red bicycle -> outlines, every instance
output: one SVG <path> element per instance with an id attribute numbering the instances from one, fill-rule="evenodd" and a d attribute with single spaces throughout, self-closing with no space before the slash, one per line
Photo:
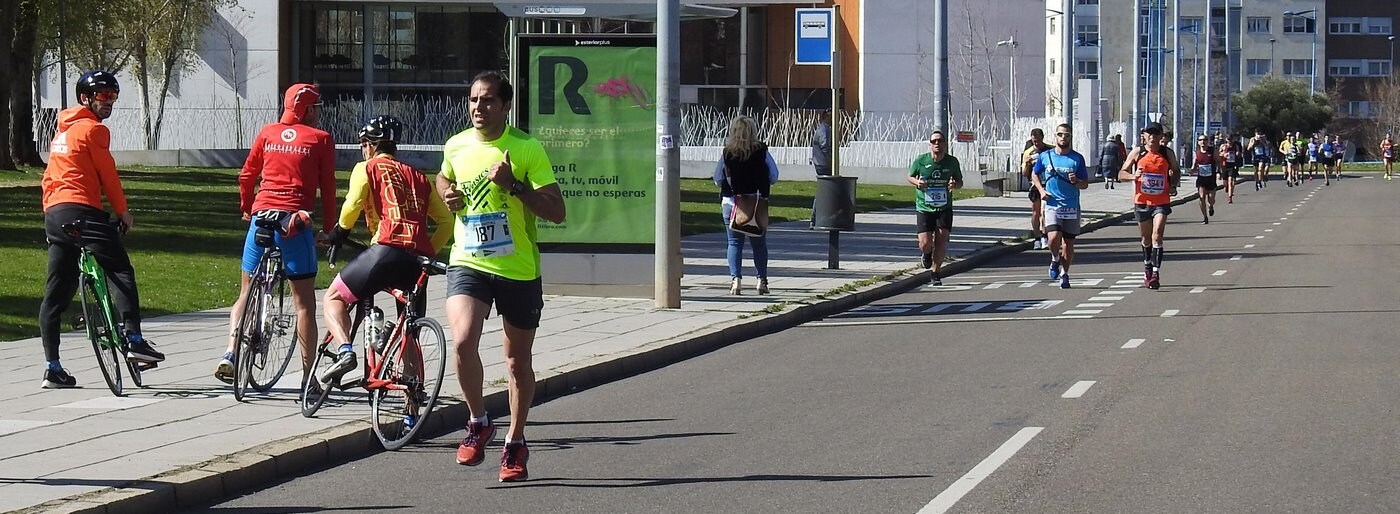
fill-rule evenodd
<path id="1" fill-rule="evenodd" d="M 425 290 L 428 277 L 445 273 L 447 265 L 426 257 L 419 257 L 421 271 L 411 291 L 385 289 L 397 301 L 398 319 L 385 323 L 383 311 L 373 305 L 373 297 L 363 299 L 355 304 L 350 336 L 354 339 L 364 323 L 362 378 L 346 381 L 343 376 L 324 384 L 317 378 L 336 361 L 334 342 L 329 331 L 317 348 L 310 376 L 302 378 L 301 409 L 303 416 L 312 417 L 320 409 L 333 389 L 347 390 L 354 387 L 362 387 L 369 393 L 372 407 L 371 420 L 374 433 L 386 450 L 396 450 L 410 442 L 427 420 L 437 402 L 446 366 L 446 340 L 441 323 L 425 315 Z M 342 244 L 363 251 L 367 246 L 351 239 L 334 243 L 328 253 L 328 264 L 334 267 L 336 253 Z"/>

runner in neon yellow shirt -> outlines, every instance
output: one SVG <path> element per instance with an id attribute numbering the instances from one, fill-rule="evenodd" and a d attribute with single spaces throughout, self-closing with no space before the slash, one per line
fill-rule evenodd
<path id="1" fill-rule="evenodd" d="M 457 449 L 457 463 L 472 466 L 480 464 L 495 430 L 483 403 L 483 366 L 478 351 L 483 325 L 493 302 L 503 319 L 504 348 L 509 376 L 510 429 L 506 437 L 499 476 L 501 482 L 525 480 L 528 454 L 524 436 L 527 414 L 534 397 L 535 377 L 531 363 L 532 347 L 543 304 L 539 251 L 536 240 L 536 216 L 558 224 L 565 220 L 565 204 L 543 146 L 529 135 L 506 124 L 514 90 L 502 73 L 490 71 L 476 75 L 471 85 L 468 102 L 473 127 L 449 139 L 444 146 L 443 168 L 437 179 L 438 189 L 449 208 L 456 211 L 457 219 L 448 275 L 446 310 L 454 344 L 459 382 L 471 415 L 466 436 Z"/>

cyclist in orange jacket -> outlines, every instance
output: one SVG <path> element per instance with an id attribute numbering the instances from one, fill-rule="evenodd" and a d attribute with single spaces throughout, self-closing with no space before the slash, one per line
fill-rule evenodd
<path id="1" fill-rule="evenodd" d="M 166 358 L 142 337 L 140 308 L 135 273 L 119 233 L 134 225 L 109 147 L 112 134 L 101 121 L 111 116 L 120 88 L 117 78 L 107 71 L 93 70 L 82 74 L 75 86 L 78 104 L 59 113 L 56 134 L 50 145 L 50 158 L 42 180 L 42 202 L 48 246 L 48 267 L 45 295 L 40 307 L 39 326 L 47 363 L 42 388 L 67 388 L 76 386 L 76 380 L 61 367 L 59 352 L 61 318 L 78 290 L 80 247 L 88 248 L 109 276 L 117 313 L 127 332 L 127 359 L 158 363 Z M 79 240 L 65 233 L 62 225 L 81 220 L 87 222 Z M 104 195 L 120 223 L 120 229 L 110 223 L 110 216 L 103 209 Z"/>

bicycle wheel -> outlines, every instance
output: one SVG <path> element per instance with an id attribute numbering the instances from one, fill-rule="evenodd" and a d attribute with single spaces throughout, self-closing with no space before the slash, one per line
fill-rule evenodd
<path id="1" fill-rule="evenodd" d="M 316 378 L 324 367 L 329 367 L 335 360 L 337 356 L 329 351 L 331 341 L 329 334 L 316 349 L 316 356 L 312 365 L 310 375 L 302 377 L 301 402 L 301 412 L 304 417 L 313 417 L 330 394 L 332 388 L 321 386 Z"/>
<path id="2" fill-rule="evenodd" d="M 93 346 L 103 376 L 113 394 L 119 397 L 123 395 L 123 387 L 121 373 L 122 362 L 125 360 L 115 339 L 116 333 L 114 325 L 102 303 L 95 287 L 90 278 L 85 277 L 81 288 L 84 317 L 87 335 Z"/>
<path id="3" fill-rule="evenodd" d="M 137 362 L 128 358 L 123 360 L 125 360 L 128 371 L 134 385 L 139 388 L 144 387 L 141 367 Z"/>
<path id="4" fill-rule="evenodd" d="M 261 343 L 250 359 L 250 385 L 260 393 L 267 393 L 284 374 L 296 349 L 297 333 L 296 310 L 291 296 L 289 281 L 284 277 L 278 276 L 276 283 L 270 287 L 263 299 L 264 303 Z"/>
<path id="5" fill-rule="evenodd" d="M 397 450 L 409 442 L 425 424 L 438 399 L 446 364 L 446 341 L 441 324 L 430 318 L 419 318 L 406 328 L 404 336 L 397 339 L 386 351 L 384 364 L 374 378 L 392 382 L 391 386 L 371 391 L 372 410 L 371 419 L 374 433 L 386 450 Z"/>
<path id="6" fill-rule="evenodd" d="M 235 340 L 233 393 L 236 401 L 243 401 L 250 383 L 252 355 L 258 352 L 263 332 L 261 327 L 264 291 L 264 276 L 262 272 L 263 266 L 259 265 L 259 271 L 253 275 L 243 309 Z"/>

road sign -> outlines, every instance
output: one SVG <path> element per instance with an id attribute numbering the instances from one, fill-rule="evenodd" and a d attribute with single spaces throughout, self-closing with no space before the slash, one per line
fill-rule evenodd
<path id="1" fill-rule="evenodd" d="M 796 59 L 795 64 L 802 65 L 831 65 L 834 39 L 834 14 L 832 8 L 798 8 L 796 12 L 795 39 Z"/>
<path id="2" fill-rule="evenodd" d="M 539 5 L 531 5 L 529 6 L 524 6 L 523 16 L 542 16 L 547 17 L 570 16 L 583 16 L 587 14 L 587 9 L 582 6 Z"/>
<path id="3" fill-rule="evenodd" d="M 969 131 L 957 131 L 955 135 L 955 142 L 965 143 L 976 142 L 976 136 L 975 132 Z"/>

